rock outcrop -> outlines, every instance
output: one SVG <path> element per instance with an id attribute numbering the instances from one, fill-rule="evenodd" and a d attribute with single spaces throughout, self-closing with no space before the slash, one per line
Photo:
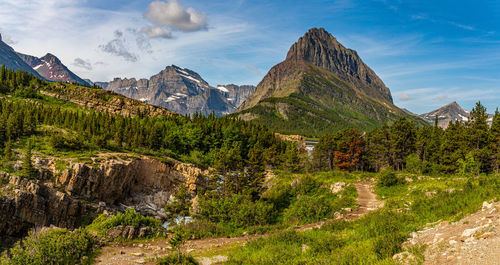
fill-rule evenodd
<path id="1" fill-rule="evenodd" d="M 30 228 L 37 227 L 54 225 L 60 227 L 73 228 L 77 226 L 80 218 L 86 215 L 91 207 L 77 199 L 62 192 L 40 181 L 31 181 L 23 179 L 21 177 L 0 173 L 0 177 L 9 182 L 0 189 L 0 235 L 3 235 L 16 237 L 23 236 Z"/>
<path id="2" fill-rule="evenodd" d="M 86 163 L 72 163 L 67 170 L 63 171 L 60 175 L 55 177 L 55 183 L 71 195 L 84 198 L 89 201 L 100 201 L 105 202 L 107 206 L 123 206 L 132 207 L 140 213 L 161 218 L 165 217 L 164 207 L 181 183 L 185 183 L 192 195 L 196 193 L 197 187 L 205 185 L 203 176 L 209 173 L 193 166 L 173 161 L 168 163 L 146 157 L 129 159 L 108 158 L 97 166 L 92 166 Z"/>
<path id="3" fill-rule="evenodd" d="M 0 172 L 0 235 L 18 237 L 25 235 L 28 230 L 34 227 L 40 227 L 53 225 L 58 227 L 71 228 L 77 227 L 82 220 L 104 211 L 110 212 L 123 211 L 127 208 L 132 208 L 144 215 L 154 216 L 159 219 L 165 218 L 164 205 L 172 199 L 172 195 L 177 192 L 180 185 L 184 183 L 194 197 L 198 187 L 205 185 L 205 176 L 208 172 L 187 164 L 175 161 L 165 162 L 147 157 L 126 157 L 120 158 L 121 154 L 113 154 L 95 158 L 92 163 L 66 161 L 67 165 L 65 169 L 56 169 L 57 159 L 53 158 L 45 159 L 36 159 L 36 164 L 42 173 L 37 181 L 32 181 Z M 129 236 L 135 237 L 141 233 L 140 229 Z"/>

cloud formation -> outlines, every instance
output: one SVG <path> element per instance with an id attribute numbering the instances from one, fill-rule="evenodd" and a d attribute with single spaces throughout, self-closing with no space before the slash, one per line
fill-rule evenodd
<path id="1" fill-rule="evenodd" d="M 207 24 L 206 15 L 191 8 L 186 8 L 180 4 L 177 0 L 168 0 L 167 2 L 161 1 L 155 1 L 150 3 L 144 14 L 144 17 L 155 25 L 160 26 L 168 27 L 172 29 L 187 32 L 202 30 L 207 28 Z"/>
<path id="2" fill-rule="evenodd" d="M 167 29 L 160 27 L 151 27 L 147 26 L 149 27 L 144 27 L 141 29 L 141 33 L 142 32 L 148 36 L 150 38 L 171 38 L 172 36 L 171 31 Z"/>
<path id="3" fill-rule="evenodd" d="M 401 93 L 399 97 L 399 100 L 403 101 L 407 101 L 413 99 L 407 94 L 409 93 Z"/>
<path id="4" fill-rule="evenodd" d="M 92 70 L 92 66 L 90 62 L 80 58 L 76 58 L 72 64 L 73 66 L 82 68 L 90 71 Z"/>
<path id="5" fill-rule="evenodd" d="M 125 44 L 125 40 L 123 36 L 123 32 L 117 29 L 114 33 L 115 37 L 116 38 L 103 45 L 99 45 L 99 48 L 104 52 L 115 55 L 121 57 L 130 62 L 137 62 L 138 58 L 138 56 L 128 50 Z"/>

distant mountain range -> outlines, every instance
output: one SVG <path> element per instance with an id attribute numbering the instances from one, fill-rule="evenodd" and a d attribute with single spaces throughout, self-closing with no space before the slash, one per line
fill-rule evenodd
<path id="1" fill-rule="evenodd" d="M 95 82 L 95 84 L 117 93 L 155 105 L 164 107 L 172 111 L 182 114 L 192 114 L 196 112 L 207 115 L 213 113 L 219 116 L 228 114 L 234 112 L 246 98 L 252 94 L 255 88 L 254 86 L 220 85 L 216 87 L 212 87 L 197 73 L 191 70 L 173 65 L 168 67 L 148 79 L 138 79 L 116 78 L 110 82 Z"/>
<path id="2" fill-rule="evenodd" d="M 26 63 L 42 76 L 48 80 L 52 81 L 61 82 L 66 82 L 71 83 L 75 82 L 81 85 L 89 85 L 89 83 L 76 75 L 65 66 L 55 55 L 48 53 L 44 56 L 40 58 L 33 56 L 20 53 L 16 54 Z"/>
<path id="3" fill-rule="evenodd" d="M 449 123 L 458 121 L 465 122 L 469 121 L 470 117 L 470 112 L 464 109 L 456 102 L 451 103 L 446 105 L 440 108 L 430 112 L 419 115 L 431 124 L 434 124 L 436 116 L 438 117 L 438 126 L 444 129 L 448 127 Z M 489 114 L 488 123 L 491 125 L 493 119 L 493 115 Z"/>
<path id="4" fill-rule="evenodd" d="M 354 127 L 362 130 L 375 128 L 386 122 L 392 122 L 404 116 L 421 124 L 426 124 L 422 119 L 396 107 L 393 103 L 390 91 L 372 69 L 367 66 L 358 55 L 356 51 L 346 48 L 341 44 L 330 34 L 321 28 L 312 28 L 290 48 L 285 60 L 273 67 L 259 84 L 254 92 L 240 107 L 236 115 L 243 119 L 265 124 L 282 133 L 289 134 L 299 134 L 309 136 L 319 136 L 327 132 L 334 132 L 345 128 Z"/>

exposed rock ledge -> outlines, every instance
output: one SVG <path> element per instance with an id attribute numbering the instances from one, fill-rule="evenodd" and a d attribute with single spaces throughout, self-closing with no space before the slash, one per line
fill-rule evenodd
<path id="1" fill-rule="evenodd" d="M 144 156 L 137 158 L 127 158 L 123 159 L 116 156 L 104 158 L 101 162 L 88 163 L 80 162 L 69 162 L 66 170 L 56 171 L 56 159 L 41 159 L 38 163 L 42 172 L 49 171 L 49 174 L 43 174 L 44 178 L 36 181 L 31 181 L 0 172 L 0 176 L 9 182 L 0 185 L 0 235 L 5 235 L 17 237 L 25 234 L 30 228 L 54 225 L 60 227 L 73 228 L 79 225 L 79 221 L 83 219 L 90 214 L 106 210 L 112 212 L 130 207 L 144 214 L 162 219 L 165 214 L 163 207 L 171 199 L 171 195 L 177 191 L 180 184 L 185 183 L 194 195 L 199 185 L 204 185 L 204 177 L 208 172 L 187 164 L 174 161 L 164 162 Z"/>

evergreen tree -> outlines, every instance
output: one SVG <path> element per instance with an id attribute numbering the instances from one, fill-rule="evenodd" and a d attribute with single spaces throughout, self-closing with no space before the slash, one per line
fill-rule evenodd
<path id="1" fill-rule="evenodd" d="M 35 179 L 36 177 L 37 172 L 32 163 L 32 141 L 28 140 L 24 159 L 23 160 L 22 172 L 22 176 L 29 179 Z"/>
<path id="2" fill-rule="evenodd" d="M 395 122 L 391 127 L 391 142 L 392 152 L 393 166 L 395 170 L 400 170 L 404 169 L 405 162 L 407 156 L 416 151 L 416 145 L 415 147 L 416 140 L 416 128 L 414 124 L 406 119 L 407 118 L 403 118 Z"/>
<path id="3" fill-rule="evenodd" d="M 500 113 L 498 109 L 498 107 L 495 112 L 495 114 L 492 121 L 492 125 L 490 131 L 491 131 L 490 135 L 491 139 L 490 141 L 491 145 L 492 157 L 493 165 L 493 169 L 498 173 L 500 169 Z"/>
<path id="4" fill-rule="evenodd" d="M 12 160 L 12 143 L 10 137 L 5 144 L 4 151 L 4 155 L 3 160 L 6 162 L 8 162 Z"/>
<path id="5" fill-rule="evenodd" d="M 468 143 L 467 138 L 466 129 L 463 123 L 459 121 L 454 122 L 450 122 L 445 132 L 444 132 L 441 149 L 441 157 L 440 161 L 442 170 L 447 173 L 455 173 L 457 170 L 457 161 L 460 159 L 464 160 L 467 153 L 467 147 Z"/>
<path id="6" fill-rule="evenodd" d="M 478 162 L 480 166 L 481 172 L 489 172 L 492 170 L 491 155 L 491 151 L 489 147 L 489 126 L 487 121 L 488 115 L 486 112 L 486 108 L 478 101 L 470 114 L 470 120 L 467 124 L 469 144 L 470 149 L 474 158 L 474 160 Z"/>

